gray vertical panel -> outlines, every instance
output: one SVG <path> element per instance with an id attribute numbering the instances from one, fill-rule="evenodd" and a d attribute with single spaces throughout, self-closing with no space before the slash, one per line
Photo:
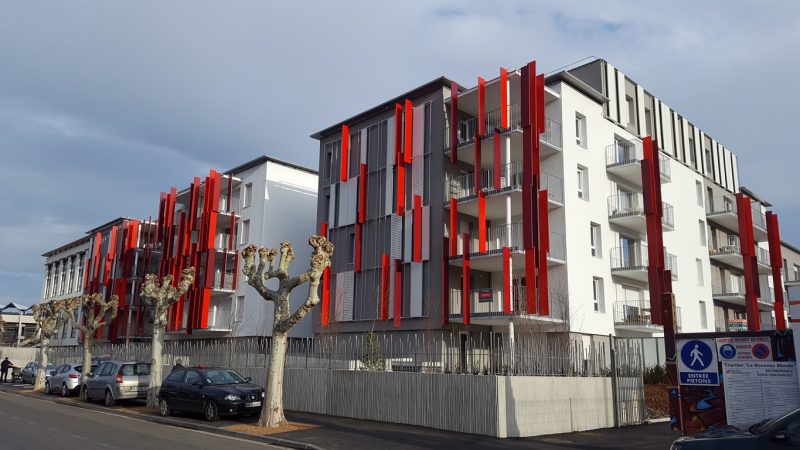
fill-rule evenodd
<path id="1" fill-rule="evenodd" d="M 385 199 L 385 207 L 384 214 L 389 215 L 393 213 L 394 195 L 393 188 L 394 190 L 394 169 L 392 165 L 387 165 L 385 173 L 385 181 L 384 185 Z"/>
<path id="2" fill-rule="evenodd" d="M 353 321 L 353 296 L 354 280 L 352 271 L 347 271 L 336 274 L 336 291 L 337 295 L 335 303 L 335 313 L 336 321 Z"/>
<path id="3" fill-rule="evenodd" d="M 402 243 L 402 218 L 395 215 L 391 215 L 391 252 L 390 250 L 391 259 L 401 259 Z"/>
<path id="4" fill-rule="evenodd" d="M 330 192 L 329 215 L 329 228 L 334 228 L 338 225 L 336 224 L 337 210 L 337 187 L 338 183 L 333 183 L 330 188 Z"/>
<path id="5" fill-rule="evenodd" d="M 430 205 L 422 207 L 422 260 L 427 262 L 430 258 Z"/>
<path id="6" fill-rule="evenodd" d="M 732 163 L 731 152 L 727 149 L 723 148 L 724 156 L 726 163 L 725 168 L 726 166 L 725 174 L 726 182 L 726 186 L 728 189 L 732 189 L 733 185 L 732 167 Z"/>
<path id="7" fill-rule="evenodd" d="M 422 263 L 414 263 L 410 265 L 411 270 L 410 279 L 410 317 L 420 317 L 422 316 L 423 280 Z"/>
<path id="8" fill-rule="evenodd" d="M 738 163 L 738 157 L 734 154 L 732 154 L 733 166 L 733 176 L 734 180 L 733 187 L 733 192 L 736 193 L 739 191 L 739 186 Z"/>
<path id="9" fill-rule="evenodd" d="M 722 162 L 720 156 L 720 147 L 717 141 L 713 141 L 712 149 L 713 151 L 715 162 L 714 167 L 715 177 L 715 181 L 720 184 L 724 184 L 722 180 Z"/>
<path id="10" fill-rule="evenodd" d="M 637 124 L 638 130 L 638 134 L 641 136 L 645 136 L 646 132 L 646 124 L 644 123 L 646 119 L 644 101 L 645 103 L 645 97 L 643 88 L 639 84 L 634 83 L 636 91 L 636 97 L 635 99 L 636 109 L 638 116 Z"/>
<path id="11" fill-rule="evenodd" d="M 403 261 L 406 263 L 410 263 L 412 259 L 413 227 L 413 215 L 411 210 L 407 210 L 403 218 Z"/>
<path id="12" fill-rule="evenodd" d="M 626 97 L 627 87 L 626 89 L 625 77 L 623 73 L 617 70 L 618 103 L 619 105 L 619 121 L 625 128 L 629 122 L 630 124 L 630 119 L 628 116 L 628 111 Z"/>
<path id="13" fill-rule="evenodd" d="M 609 118 L 617 122 L 620 122 L 617 112 L 617 105 L 618 99 L 616 87 L 616 79 L 613 66 L 606 64 L 606 76 L 605 78 L 607 86 L 607 93 L 609 100 L 609 106 L 608 110 L 609 114 Z"/>
<path id="14" fill-rule="evenodd" d="M 424 158 L 421 154 L 419 157 L 414 156 L 411 167 L 412 173 L 412 192 L 414 195 L 418 195 L 423 198 L 424 191 Z"/>
<path id="15" fill-rule="evenodd" d="M 367 143 L 368 139 L 367 136 L 368 132 L 367 128 L 359 130 L 360 136 L 360 164 L 367 164 Z"/>

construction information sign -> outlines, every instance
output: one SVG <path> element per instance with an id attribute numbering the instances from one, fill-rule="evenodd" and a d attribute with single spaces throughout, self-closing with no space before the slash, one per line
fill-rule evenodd
<path id="1" fill-rule="evenodd" d="M 727 361 L 722 359 L 723 377 L 725 384 L 725 405 L 728 424 L 744 430 L 753 424 L 766 419 L 776 418 L 795 409 L 800 407 L 800 386 L 795 362 L 753 361 Z"/>
<path id="2" fill-rule="evenodd" d="M 724 362 L 729 361 L 773 361 L 770 337 L 766 336 L 755 336 L 753 337 L 726 337 L 716 338 L 716 342 L 720 361 Z"/>
<path id="3" fill-rule="evenodd" d="M 680 339 L 676 340 L 677 351 L 678 355 L 678 364 L 679 384 L 683 385 L 704 386 L 714 386 L 719 385 L 719 378 L 716 346 L 713 338 L 703 339 Z"/>

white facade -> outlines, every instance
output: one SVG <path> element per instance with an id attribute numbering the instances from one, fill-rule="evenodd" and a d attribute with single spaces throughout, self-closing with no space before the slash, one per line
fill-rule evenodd
<path id="1" fill-rule="evenodd" d="M 85 236 L 75 241 L 43 254 L 46 259 L 45 264 L 45 272 L 41 302 L 64 299 L 83 295 L 83 284 L 87 259 L 89 254 L 91 236 Z M 51 345 L 57 346 L 78 345 L 79 330 L 73 326 L 72 321 L 67 321 L 51 340 Z"/>

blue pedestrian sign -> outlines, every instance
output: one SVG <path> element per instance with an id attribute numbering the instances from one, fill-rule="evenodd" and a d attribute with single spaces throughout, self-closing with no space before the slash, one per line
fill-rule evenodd
<path id="1" fill-rule="evenodd" d="M 684 385 L 707 386 L 714 386 L 719 385 L 719 378 L 717 358 L 716 345 L 713 339 L 679 339 L 676 343 L 678 358 L 678 366 L 679 384 Z"/>

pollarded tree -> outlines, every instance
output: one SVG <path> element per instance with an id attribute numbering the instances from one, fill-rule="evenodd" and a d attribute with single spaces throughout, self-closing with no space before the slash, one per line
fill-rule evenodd
<path id="1" fill-rule="evenodd" d="M 174 304 L 184 295 L 194 282 L 195 276 L 195 270 L 192 266 L 183 270 L 177 286 L 173 286 L 173 275 L 165 275 L 160 282 L 156 274 L 146 274 L 140 296 L 152 310 L 154 319 L 150 379 L 147 400 L 147 406 L 153 408 L 159 407 L 158 395 L 162 380 L 163 360 L 163 345 L 168 316 L 169 307 Z"/>
<path id="2" fill-rule="evenodd" d="M 64 300 L 61 304 L 62 310 L 82 333 L 84 341 L 83 364 L 81 380 L 81 384 L 85 383 L 91 370 L 91 361 L 97 330 L 106 326 L 116 318 L 119 302 L 118 296 L 112 295 L 107 301 L 102 293 L 93 293 L 79 296 Z"/>
<path id="3" fill-rule="evenodd" d="M 63 301 L 51 301 L 33 305 L 32 309 L 35 322 L 36 320 L 38 331 L 38 339 L 40 343 L 40 349 L 38 355 L 38 367 L 34 387 L 35 390 L 40 391 L 44 389 L 46 378 L 46 369 L 48 362 L 50 340 L 62 325 L 66 318 L 60 307 Z"/>
<path id="4" fill-rule="evenodd" d="M 271 350 L 265 398 L 258 426 L 265 427 L 277 427 L 286 422 L 283 409 L 283 391 L 284 369 L 289 330 L 298 323 L 319 303 L 318 288 L 323 272 L 330 264 L 330 259 L 335 246 L 322 236 L 314 235 L 309 238 L 308 243 L 313 248 L 309 270 L 297 276 L 289 276 L 288 269 L 295 256 L 292 246 L 286 242 L 281 243 L 278 264 L 275 268 L 275 259 L 278 253 L 275 249 L 262 248 L 257 250 L 254 245 L 249 246 L 243 251 L 244 263 L 243 270 L 248 282 L 265 300 L 274 304 L 274 316 L 271 343 Z M 290 295 L 292 290 L 307 282 L 309 283 L 309 290 L 305 301 L 293 314 L 290 310 Z M 273 279 L 278 279 L 278 288 L 274 290 L 267 287 L 267 282 Z M 256 264 L 256 252 L 259 257 Z"/>

